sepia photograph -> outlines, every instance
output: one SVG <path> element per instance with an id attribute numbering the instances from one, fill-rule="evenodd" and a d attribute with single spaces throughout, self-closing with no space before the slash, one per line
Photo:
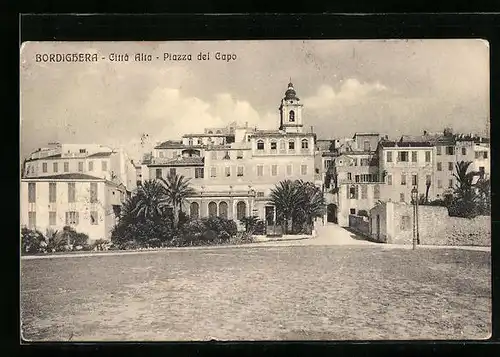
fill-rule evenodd
<path id="1" fill-rule="evenodd" d="M 233 341 L 486 340 L 492 336 L 490 143 L 490 43 L 480 39 L 392 40 L 268 40 L 125 42 L 23 42 L 20 49 L 20 324 L 21 342 L 186 341 Z"/>

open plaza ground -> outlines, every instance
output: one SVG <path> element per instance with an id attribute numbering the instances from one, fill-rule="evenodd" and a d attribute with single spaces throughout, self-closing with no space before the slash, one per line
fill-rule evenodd
<path id="1" fill-rule="evenodd" d="M 23 338 L 34 341 L 109 341 L 144 340 L 148 341 L 189 340 L 335 340 L 384 339 L 488 339 L 491 332 L 491 294 L 490 251 L 484 250 L 420 247 L 416 250 L 354 240 L 350 245 L 345 235 L 343 244 L 323 244 L 325 237 L 293 242 L 274 242 L 255 244 L 245 247 L 190 248 L 138 253 L 117 253 L 21 260 L 21 312 Z"/>

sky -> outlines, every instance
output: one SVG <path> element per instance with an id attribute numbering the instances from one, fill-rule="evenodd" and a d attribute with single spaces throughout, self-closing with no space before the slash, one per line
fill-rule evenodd
<path id="1" fill-rule="evenodd" d="M 351 137 L 357 132 L 377 132 L 394 137 L 405 134 L 414 136 L 426 131 L 442 131 L 444 127 L 451 127 L 457 132 L 489 134 L 489 47 L 487 41 L 471 39 L 463 40 L 442 39 L 438 40 L 355 40 L 232 41 L 120 42 L 25 42 L 21 49 L 20 75 L 21 101 L 21 156 L 26 157 L 30 152 L 51 142 L 72 143 L 97 143 L 114 147 L 124 147 L 133 159 L 138 159 L 158 142 L 170 139 L 179 139 L 183 134 L 204 132 L 202 128 L 224 126 L 234 121 L 265 129 L 276 129 L 279 125 L 279 105 L 290 78 L 303 105 L 303 122 L 308 131 L 312 125 L 319 139 Z M 95 62 L 70 62 L 54 63 L 36 62 L 36 54 L 97 53 L 99 60 Z M 163 61 L 164 53 L 192 55 L 192 61 Z M 154 60 L 150 62 L 135 62 L 132 57 L 137 53 L 151 54 Z M 109 61 L 110 53 L 130 55 L 128 62 Z M 235 55 L 236 59 L 229 62 L 215 59 L 216 52 Z M 200 61 L 196 59 L 199 52 L 210 53 L 210 60 Z"/>

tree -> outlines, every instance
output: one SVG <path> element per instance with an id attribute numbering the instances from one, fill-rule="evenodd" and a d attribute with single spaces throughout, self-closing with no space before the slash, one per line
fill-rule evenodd
<path id="1" fill-rule="evenodd" d="M 298 188 L 298 192 L 301 197 L 301 204 L 297 208 L 296 213 L 302 215 L 302 218 L 298 218 L 301 220 L 307 225 L 307 230 L 311 230 L 313 225 L 314 218 L 323 216 L 325 212 L 325 200 L 322 192 L 320 188 L 316 186 L 311 182 L 305 182 L 301 180 L 296 180 L 295 184 Z"/>
<path id="2" fill-rule="evenodd" d="M 462 217 L 472 218 L 477 215 L 477 195 L 474 187 L 473 180 L 477 173 L 473 171 L 467 171 L 472 162 L 468 161 L 460 161 L 455 164 L 455 169 L 456 171 L 453 175 L 457 181 L 454 191 L 453 199 L 449 208 L 451 215 Z"/>
<path id="3" fill-rule="evenodd" d="M 295 209 L 301 205 L 303 197 L 300 193 L 297 185 L 292 180 L 285 180 L 280 182 L 271 190 L 270 197 L 270 202 L 275 206 L 277 219 L 283 224 L 283 230 L 286 235 L 293 222 L 293 217 Z"/>
<path id="4" fill-rule="evenodd" d="M 426 203 L 428 203 L 429 192 L 431 184 L 431 182 L 432 181 L 428 180 L 426 182 L 425 202 Z"/>
<path id="5" fill-rule="evenodd" d="M 479 200 L 480 210 L 482 214 L 490 214 L 491 210 L 491 185 L 490 180 L 483 177 L 479 179 L 475 185 L 476 188 L 479 196 Z"/>
<path id="6" fill-rule="evenodd" d="M 138 187 L 136 195 L 137 197 L 128 202 L 131 206 L 126 208 L 128 210 L 132 208 L 131 212 L 138 218 L 152 219 L 156 219 L 162 216 L 163 211 L 167 204 L 167 193 L 164 186 L 156 180 L 149 180 L 144 182 L 144 184 Z M 133 209 L 131 205 L 135 205 Z"/>
<path id="7" fill-rule="evenodd" d="M 183 204 L 186 198 L 194 194 L 195 190 L 190 186 L 190 179 L 185 179 L 185 176 L 174 174 L 176 175 L 169 175 L 166 180 L 160 177 L 160 181 L 163 183 L 165 190 L 165 200 L 168 204 L 172 206 L 173 210 L 173 224 L 174 228 L 178 228 L 179 219 L 179 215 Z"/>

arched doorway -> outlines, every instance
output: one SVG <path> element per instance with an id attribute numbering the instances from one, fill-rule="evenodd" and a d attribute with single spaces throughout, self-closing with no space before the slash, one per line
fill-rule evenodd
<path id="1" fill-rule="evenodd" d="M 240 220 L 246 216 L 246 203 L 243 201 L 239 201 L 237 204 L 237 220 Z"/>
<path id="2" fill-rule="evenodd" d="M 337 205 L 335 204 L 328 204 L 327 207 L 327 222 L 338 224 L 337 213 Z"/>
<path id="3" fill-rule="evenodd" d="M 223 201 L 219 203 L 219 217 L 226 219 L 228 218 L 228 204 L 225 202 Z"/>
<path id="4" fill-rule="evenodd" d="M 191 219 L 198 219 L 199 217 L 199 204 L 196 202 L 192 202 L 190 205 L 190 215 Z"/>
<path id="5" fill-rule="evenodd" d="M 210 202 L 208 205 L 208 209 L 209 217 L 216 217 L 217 215 L 217 204 L 214 202 Z"/>

